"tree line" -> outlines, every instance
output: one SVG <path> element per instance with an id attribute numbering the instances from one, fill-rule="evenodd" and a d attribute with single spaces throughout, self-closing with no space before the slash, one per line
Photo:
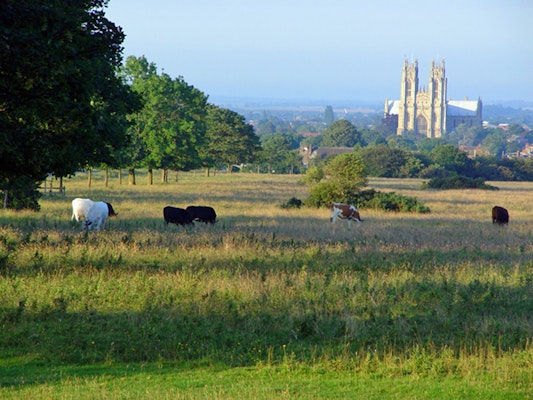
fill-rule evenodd
<path id="1" fill-rule="evenodd" d="M 164 73 L 158 73 L 156 66 L 144 57 L 129 57 L 123 64 L 122 45 L 125 36 L 123 30 L 105 17 L 108 0 L 43 1 L 39 0 L 7 1 L 0 3 L 0 129 L 0 191 L 3 195 L 3 208 L 39 210 L 39 186 L 47 176 L 67 177 L 82 169 L 99 168 L 128 168 L 131 183 L 135 184 L 135 168 L 145 168 L 150 172 L 156 168 L 164 170 L 187 170 L 200 167 L 211 168 L 251 161 L 260 148 L 260 142 L 253 129 L 240 114 L 208 103 L 208 96 L 180 77 L 174 78 Z"/>

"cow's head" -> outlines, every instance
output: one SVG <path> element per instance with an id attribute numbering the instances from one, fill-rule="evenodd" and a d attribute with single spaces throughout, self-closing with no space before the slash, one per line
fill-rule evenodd
<path id="1" fill-rule="evenodd" d="M 110 217 L 114 216 L 118 216 L 118 213 L 115 212 L 111 204 L 107 202 L 105 202 L 108 208 L 108 216 Z"/>

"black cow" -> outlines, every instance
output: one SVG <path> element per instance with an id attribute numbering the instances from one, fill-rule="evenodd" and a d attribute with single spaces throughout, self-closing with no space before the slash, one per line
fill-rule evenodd
<path id="1" fill-rule="evenodd" d="M 164 219 L 166 224 L 173 223 L 184 226 L 189 225 L 194 225 L 193 221 L 185 209 L 170 206 L 166 206 L 163 210 Z"/>
<path id="2" fill-rule="evenodd" d="M 508 224 L 509 220 L 509 217 L 508 210 L 502 207 L 498 206 L 494 206 L 492 209 L 492 219 L 493 223 L 496 223 L 500 225 Z"/>
<path id="3" fill-rule="evenodd" d="M 216 221 L 216 215 L 215 211 L 212 207 L 204 206 L 189 206 L 186 210 L 192 220 L 200 221 L 201 222 L 214 224 Z"/>

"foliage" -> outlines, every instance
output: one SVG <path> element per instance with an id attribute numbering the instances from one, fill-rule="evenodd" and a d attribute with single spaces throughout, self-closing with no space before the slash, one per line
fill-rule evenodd
<path id="1" fill-rule="evenodd" d="M 287 202 L 281 204 L 281 208 L 286 209 L 297 208 L 301 208 L 303 202 L 295 197 L 291 197 Z"/>
<path id="2" fill-rule="evenodd" d="M 308 169 L 303 177 L 302 182 L 308 185 L 313 185 L 319 183 L 325 176 L 323 168 L 318 167 L 313 165 Z"/>
<path id="3" fill-rule="evenodd" d="M 360 135 L 353 124 L 346 120 L 342 119 L 333 122 L 332 124 L 327 127 L 322 135 L 322 146 L 331 147 L 352 147 L 356 145 L 360 140 Z"/>
<path id="4" fill-rule="evenodd" d="M 207 145 L 205 150 L 201 153 L 205 164 L 212 166 L 219 166 L 226 165 L 231 172 L 231 165 L 242 164 L 253 161 L 258 151 L 260 150 L 259 139 L 255 134 L 253 127 L 245 122 L 244 117 L 234 111 L 213 105 L 209 105 L 207 111 L 207 118 L 206 122 L 207 126 L 206 139 Z"/>
<path id="5" fill-rule="evenodd" d="M 39 188 L 39 184 L 29 177 L 19 177 L 12 184 L 8 185 L 7 184 L 8 190 L 0 191 L 1 199 L 5 201 L 5 196 L 8 196 L 7 202 L 9 205 L 8 209 L 21 210 L 26 209 L 36 211 L 40 211 L 39 199 L 41 198 L 41 194 L 38 189 Z"/>
<path id="6" fill-rule="evenodd" d="M 143 167 L 152 169 L 157 168 L 177 170 L 187 170 L 198 167 L 200 163 L 199 150 L 204 146 L 205 132 L 205 121 L 207 102 L 207 96 L 197 89 L 185 82 L 182 77 L 172 78 L 164 73 L 158 75 L 155 64 L 148 62 L 144 56 L 138 58 L 131 56 L 126 60 L 122 74 L 131 83 L 132 89 L 142 97 L 144 106 L 138 113 L 131 115 L 132 126 L 130 128 L 130 134 L 133 139 L 132 144 L 125 155 L 125 164 L 133 168 Z"/>
<path id="7" fill-rule="evenodd" d="M 422 213 L 429 213 L 430 209 L 417 199 L 414 197 L 407 196 L 393 192 L 381 192 L 370 189 L 361 192 L 351 200 L 351 204 L 357 204 L 358 207 L 363 208 L 388 211 Z"/>
<path id="8" fill-rule="evenodd" d="M 381 145 L 365 147 L 357 151 L 365 165 L 369 176 L 380 177 L 416 177 L 424 166 L 422 162 L 419 158 L 415 157 L 413 153 L 399 148 L 392 148 L 382 143 Z"/>
<path id="9" fill-rule="evenodd" d="M 263 166 L 267 166 L 262 170 L 266 170 L 269 173 L 298 173 L 302 164 L 302 160 L 294 146 L 289 135 L 277 133 L 279 134 L 265 135 L 261 137 L 261 150 L 259 153 L 258 160 Z"/>
<path id="10" fill-rule="evenodd" d="M 452 176 L 440 177 L 436 177 L 432 178 L 428 181 L 423 183 L 422 186 L 423 189 L 474 189 L 497 190 L 497 187 L 486 184 L 483 178 L 471 178 L 459 175 L 450 175 Z"/>
<path id="11" fill-rule="evenodd" d="M 308 205 L 317 207 L 322 206 L 328 206 L 333 202 L 346 202 L 356 194 L 367 182 L 365 167 L 358 155 L 354 153 L 345 153 L 332 158 L 324 168 L 324 175 L 325 179 L 317 183 L 310 188 L 310 197 L 304 202 Z M 317 171 L 314 175 L 318 176 L 320 175 Z"/>
<path id="12" fill-rule="evenodd" d="M 0 4 L 0 60 L 10 60 L 0 64 L 0 180 L 4 190 L 15 189 L 23 177 L 39 182 L 49 173 L 59 176 L 66 176 L 86 165 L 104 163 L 113 164 L 115 153 L 127 143 L 125 115 L 137 108 L 136 98 L 115 72 L 121 61 L 121 44 L 125 36 L 121 29 L 105 18 L 103 9 L 108 3 L 103 0 L 62 2 L 58 1 L 44 3 L 38 0 L 8 1 Z M 26 189 L 31 192 L 33 182 Z"/>
<path id="13" fill-rule="evenodd" d="M 436 146 L 431 152 L 431 156 L 433 163 L 444 168 L 448 171 L 466 175 L 472 171 L 473 162 L 468 157 L 467 153 L 458 149 L 455 145 L 445 144 L 444 145 Z"/>

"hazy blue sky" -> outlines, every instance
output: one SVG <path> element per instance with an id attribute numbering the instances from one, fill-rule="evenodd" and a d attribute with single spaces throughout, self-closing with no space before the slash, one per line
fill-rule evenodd
<path id="1" fill-rule="evenodd" d="M 292 99 L 359 100 L 380 101 L 399 98 L 401 68 L 405 59 L 419 61 L 419 84 L 426 86 L 431 61 L 445 59 L 449 98 L 456 99 L 481 97 L 484 102 L 490 103 L 502 100 L 533 100 L 533 0 L 411 0 L 407 1 L 359 0 L 111 0 L 105 14 L 109 19 L 123 28 L 126 34 L 124 56 L 145 56 L 172 77 L 183 76 L 186 82 L 201 90 L 212 98 L 223 96 Z"/>

